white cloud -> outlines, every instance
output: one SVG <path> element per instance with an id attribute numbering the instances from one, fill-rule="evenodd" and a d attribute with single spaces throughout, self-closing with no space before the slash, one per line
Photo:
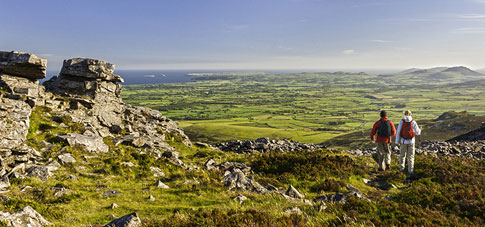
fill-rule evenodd
<path id="1" fill-rule="evenodd" d="M 465 19 L 485 19 L 485 14 L 461 14 L 463 15 L 458 15 L 458 18 Z M 484 1 L 485 3 L 485 0 Z"/>
<path id="2" fill-rule="evenodd" d="M 374 40 L 370 40 L 371 42 L 382 43 L 391 43 L 394 41 L 389 40 L 375 39 Z"/>
<path id="3" fill-rule="evenodd" d="M 460 34 L 484 34 L 485 32 L 485 27 L 462 27 L 464 28 L 459 28 L 452 31 L 451 33 Z"/>
<path id="4" fill-rule="evenodd" d="M 343 54 L 347 55 L 351 55 L 355 54 L 355 50 L 351 49 L 346 50 L 342 51 Z"/>

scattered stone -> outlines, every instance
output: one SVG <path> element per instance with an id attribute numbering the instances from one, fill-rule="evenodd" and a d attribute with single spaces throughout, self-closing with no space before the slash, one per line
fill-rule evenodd
<path id="1" fill-rule="evenodd" d="M 196 180 L 185 180 L 183 184 L 187 185 L 192 184 L 200 184 L 200 182 Z"/>
<path id="2" fill-rule="evenodd" d="M 327 207 L 326 203 L 322 200 L 321 199 L 319 206 L 318 204 L 318 208 L 319 212 L 325 211 L 327 208 Z"/>
<path id="3" fill-rule="evenodd" d="M 241 204 L 247 199 L 248 199 L 246 196 L 239 194 L 233 199 L 239 202 Z"/>
<path id="4" fill-rule="evenodd" d="M 359 199 L 363 200 L 372 201 L 365 197 L 364 197 L 360 191 L 351 185 L 347 185 L 349 186 L 347 187 L 350 191 L 346 193 L 341 193 L 329 194 L 321 196 L 314 198 L 314 202 L 321 202 L 321 201 L 325 202 L 342 203 L 346 203 L 346 200 L 347 202 L 349 196 L 353 196 Z"/>
<path id="5" fill-rule="evenodd" d="M 121 194 L 121 192 L 114 190 L 110 190 L 105 192 L 104 192 L 102 196 L 104 198 L 110 197 L 118 194 Z"/>
<path id="6" fill-rule="evenodd" d="M 285 195 L 286 195 L 293 198 L 299 199 L 303 199 L 306 197 L 295 189 L 297 188 L 294 188 L 291 184 L 288 189 L 285 193 Z"/>
<path id="7" fill-rule="evenodd" d="M 151 195 L 147 198 L 151 201 L 155 201 L 156 200 L 154 196 Z"/>
<path id="8" fill-rule="evenodd" d="M 28 190 L 33 188 L 34 187 L 28 185 L 26 186 L 20 190 L 22 191 L 20 192 L 24 192 Z"/>
<path id="9" fill-rule="evenodd" d="M 208 170 L 216 169 L 215 164 L 216 166 L 216 162 L 211 158 L 205 162 L 204 167 Z"/>
<path id="10" fill-rule="evenodd" d="M 72 155 L 71 153 L 66 153 L 59 155 L 58 158 L 60 162 L 60 164 L 64 165 L 68 163 L 75 163 L 76 161 L 76 160 Z"/>
<path id="11" fill-rule="evenodd" d="M 165 175 L 161 169 L 157 167 L 150 167 L 150 169 L 153 174 L 153 176 L 158 177 L 165 177 Z"/>
<path id="12" fill-rule="evenodd" d="M 278 188 L 270 184 L 269 183 L 266 187 L 267 190 L 270 191 L 278 191 Z"/>
<path id="13" fill-rule="evenodd" d="M 272 151 L 281 152 L 301 151 L 308 150 L 315 150 L 325 148 L 324 146 L 312 144 L 306 144 L 289 140 L 271 140 L 268 138 L 258 138 L 260 139 L 253 140 L 241 141 L 239 140 L 221 143 L 216 145 L 220 150 L 229 152 L 242 153 L 250 153 L 257 152 L 264 153 Z"/>
<path id="14" fill-rule="evenodd" d="M 161 181 L 162 180 L 157 180 L 157 183 L 156 181 L 155 186 L 158 188 L 167 189 L 170 187 L 168 186 Z"/>
<path id="15" fill-rule="evenodd" d="M 141 221 L 137 214 L 136 213 L 132 213 L 115 220 L 114 220 L 106 225 L 104 226 L 107 227 L 138 227 L 142 225 Z"/>
<path id="16" fill-rule="evenodd" d="M 39 213 L 29 206 L 27 206 L 22 209 L 10 215 L 3 219 L 3 221 L 7 223 L 7 225 L 17 227 L 27 227 L 25 226 L 37 227 L 51 225 L 53 224 L 49 222 L 44 219 Z"/>
<path id="17" fill-rule="evenodd" d="M 111 209 L 114 209 L 119 208 L 119 205 L 115 203 L 112 203 L 110 206 Z"/>
<path id="18" fill-rule="evenodd" d="M 55 193 L 54 192 L 54 196 L 59 197 L 60 197 L 68 193 L 69 193 L 70 190 L 64 187 L 52 187 L 52 189 L 53 189 Z"/>
<path id="19" fill-rule="evenodd" d="M 284 211 L 283 214 L 288 215 L 296 214 L 297 215 L 303 215 L 304 213 L 297 207 L 292 207 L 294 208 L 290 208 Z"/>
<path id="20" fill-rule="evenodd" d="M 78 180 L 78 177 L 74 175 L 69 175 L 66 177 L 70 180 Z"/>
<path id="21" fill-rule="evenodd" d="M 129 168 L 136 166 L 134 163 L 130 162 L 122 162 L 121 165 L 125 167 L 131 167 Z"/>

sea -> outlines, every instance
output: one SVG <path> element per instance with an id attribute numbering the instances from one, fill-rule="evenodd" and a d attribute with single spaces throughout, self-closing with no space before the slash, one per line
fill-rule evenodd
<path id="1" fill-rule="evenodd" d="M 324 72 L 322 71 L 332 72 L 332 70 L 323 70 L 319 71 L 315 70 L 270 70 L 266 71 L 262 70 L 115 70 L 115 74 L 120 75 L 124 80 L 123 85 L 149 84 L 172 83 L 184 83 L 193 81 L 193 76 L 187 76 L 187 74 L 194 73 L 207 73 L 230 72 L 261 72 L 279 74 L 285 74 L 307 72 Z M 47 71 L 47 77 L 39 82 L 42 83 L 50 78 L 59 74 L 59 71 Z"/>

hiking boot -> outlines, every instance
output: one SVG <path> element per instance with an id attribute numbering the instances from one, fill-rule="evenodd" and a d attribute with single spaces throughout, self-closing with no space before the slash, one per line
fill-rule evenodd
<path id="1" fill-rule="evenodd" d="M 385 170 L 381 168 L 378 168 L 379 173 L 380 172 Z"/>
<path id="2" fill-rule="evenodd" d="M 386 164 L 386 170 L 391 170 L 391 164 Z"/>

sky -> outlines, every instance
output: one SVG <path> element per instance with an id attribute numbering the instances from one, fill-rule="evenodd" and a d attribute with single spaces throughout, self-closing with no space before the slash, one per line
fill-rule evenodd
<path id="1" fill-rule="evenodd" d="M 184 69 L 267 70 L 383 70 L 463 65 L 476 69 L 485 68 L 485 0 L 281 0 L 110 0 L 85 0 L 81 1 L 43 0 L 0 0 L 0 11 L 2 15 L 0 22 L 0 50 L 8 51 L 13 50 L 32 53 L 48 59 L 48 70 L 59 70 L 64 59 L 76 57 L 86 57 L 105 60 L 116 64 L 117 69 Z"/>

